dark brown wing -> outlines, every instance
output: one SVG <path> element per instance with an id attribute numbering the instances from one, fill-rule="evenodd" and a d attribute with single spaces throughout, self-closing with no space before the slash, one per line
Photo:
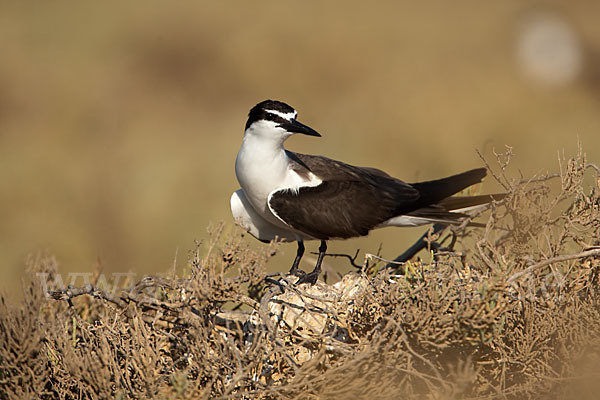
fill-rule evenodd
<path id="1" fill-rule="evenodd" d="M 377 177 L 391 179 L 405 185 L 410 186 L 404 182 L 392 177 L 388 174 L 376 168 L 364 167 L 359 167 L 348 164 L 322 156 L 309 155 L 287 151 L 286 153 L 293 163 L 292 168 L 299 174 L 306 177 L 311 172 L 324 181 L 328 180 L 343 179 L 355 177 Z"/>
<path id="2" fill-rule="evenodd" d="M 298 174 L 308 177 L 310 171 L 324 182 L 316 187 L 301 187 L 297 192 L 287 189 L 277 190 L 270 195 L 269 206 L 274 214 L 291 227 L 317 239 L 326 240 L 332 238 L 347 238 L 366 235 L 371 229 L 393 217 L 409 213 L 434 203 L 459 191 L 481 180 L 485 173 L 481 177 L 481 170 L 475 170 L 440 180 L 415 184 L 409 184 L 390 176 L 384 172 L 373 168 L 361 168 L 323 157 L 288 152 L 288 156 L 295 162 L 292 167 Z"/>
<path id="3" fill-rule="evenodd" d="M 392 177 L 377 169 L 356 167 L 324 157 L 299 154 L 288 152 L 288 156 L 297 163 L 292 166 L 296 172 L 307 177 L 310 171 L 324 182 L 316 187 L 301 187 L 297 193 L 290 190 L 281 190 L 273 192 L 270 197 L 269 205 L 274 214 L 293 228 L 318 239 L 326 240 L 332 238 L 347 238 L 366 235 L 371 229 L 397 214 L 398 206 L 414 204 L 418 199 L 420 193 L 410 185 Z"/>
<path id="4" fill-rule="evenodd" d="M 269 200 L 269 207 L 276 216 L 295 229 L 317 239 L 326 240 L 333 238 L 347 238 L 365 235 L 376 226 L 394 216 L 398 201 L 411 202 L 410 198 L 419 194 L 409 189 L 403 193 L 386 188 L 386 190 L 356 180 L 331 180 L 314 187 L 303 187 L 296 193 L 288 189 L 279 190 L 272 193 Z"/>

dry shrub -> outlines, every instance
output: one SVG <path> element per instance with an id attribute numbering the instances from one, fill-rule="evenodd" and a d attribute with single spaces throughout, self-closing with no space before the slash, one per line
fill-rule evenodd
<path id="1" fill-rule="evenodd" d="M 0 302 L 0 398 L 392 398 L 403 397 L 452 398 L 593 398 L 600 387 L 600 315 L 597 286 L 600 263 L 600 169 L 587 161 L 581 151 L 573 158 L 560 157 L 560 174 L 524 179 L 510 179 L 506 171 L 511 152 L 499 156 L 494 176 L 509 194 L 503 202 L 492 205 L 485 228 L 454 227 L 436 239 L 443 247 L 429 262 L 412 261 L 390 269 L 376 257 L 366 257 L 361 270 L 351 275 L 368 282 L 358 297 L 343 305 L 343 309 L 308 307 L 302 312 L 327 314 L 327 330 L 310 334 L 269 315 L 270 304 L 288 292 L 311 298 L 305 288 L 277 284 L 265 274 L 264 265 L 277 250 L 278 244 L 266 245 L 261 252 L 251 251 L 240 233 L 223 238 L 222 227 L 215 229 L 207 251 L 198 246 L 191 256 L 187 277 L 148 277 L 114 293 L 98 286 L 98 273 L 85 287 L 70 287 L 44 293 L 36 274 L 43 273 L 49 285 L 56 281 L 56 264 L 51 257 L 32 258 L 28 263 L 30 281 L 24 283 L 24 299 L 21 305 L 8 305 L 4 296 Z M 334 287 L 319 285 L 324 295 Z M 450 238 L 452 246 L 443 248 Z"/>

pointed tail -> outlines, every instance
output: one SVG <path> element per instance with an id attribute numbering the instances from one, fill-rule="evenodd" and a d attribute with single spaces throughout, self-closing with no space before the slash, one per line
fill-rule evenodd
<path id="1" fill-rule="evenodd" d="M 461 191 L 466 188 L 482 181 L 487 172 L 485 168 L 478 168 L 448 177 L 436 180 L 410 184 L 420 192 L 423 204 L 432 204 L 437 203 Z"/>

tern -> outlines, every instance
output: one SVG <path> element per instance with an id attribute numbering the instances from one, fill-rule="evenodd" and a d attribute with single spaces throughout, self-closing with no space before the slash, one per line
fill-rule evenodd
<path id="1" fill-rule="evenodd" d="M 297 120 L 297 111 L 282 101 L 266 100 L 259 103 L 250 110 L 246 124 L 242 144 L 235 162 L 235 173 L 241 188 L 233 193 L 230 202 L 233 217 L 241 227 L 262 242 L 277 240 L 298 243 L 297 253 L 289 273 L 301 276 L 297 282 L 315 284 L 321 272 L 321 264 L 326 253 L 328 240 L 349 238 L 367 235 L 371 230 L 391 226 L 418 226 L 432 223 L 459 224 L 468 216 L 469 211 L 500 199 L 504 195 L 452 196 L 464 189 L 482 181 L 486 174 L 486 168 L 478 168 L 437 180 L 409 184 L 375 168 L 359 167 L 321 156 L 296 153 L 284 149 L 284 143 L 291 135 L 298 134 L 320 137 L 318 132 Z M 305 250 L 305 240 L 320 240 L 319 253 L 313 272 L 303 273 L 298 267 Z"/>

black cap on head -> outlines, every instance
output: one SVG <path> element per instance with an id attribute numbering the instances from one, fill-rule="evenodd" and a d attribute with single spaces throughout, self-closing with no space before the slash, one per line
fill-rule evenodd
<path id="1" fill-rule="evenodd" d="M 280 119 L 282 120 L 285 119 L 274 114 L 267 112 L 267 110 L 272 111 L 276 111 L 283 114 L 291 114 L 296 112 L 292 107 L 287 104 L 280 101 L 272 100 L 264 100 L 253 107 L 250 111 L 248 115 L 248 119 L 246 123 L 245 128 L 246 129 L 254 122 L 260 120 L 270 120 L 277 121 Z"/>
<path id="2" fill-rule="evenodd" d="M 266 120 L 276 122 L 278 127 L 280 127 L 291 133 L 299 133 L 307 135 L 320 137 L 321 135 L 311 128 L 301 123 L 296 120 L 297 112 L 290 106 L 283 102 L 272 100 L 266 100 L 259 103 L 250 110 L 247 122 L 245 127 L 246 131 L 254 122 L 261 120 Z"/>

